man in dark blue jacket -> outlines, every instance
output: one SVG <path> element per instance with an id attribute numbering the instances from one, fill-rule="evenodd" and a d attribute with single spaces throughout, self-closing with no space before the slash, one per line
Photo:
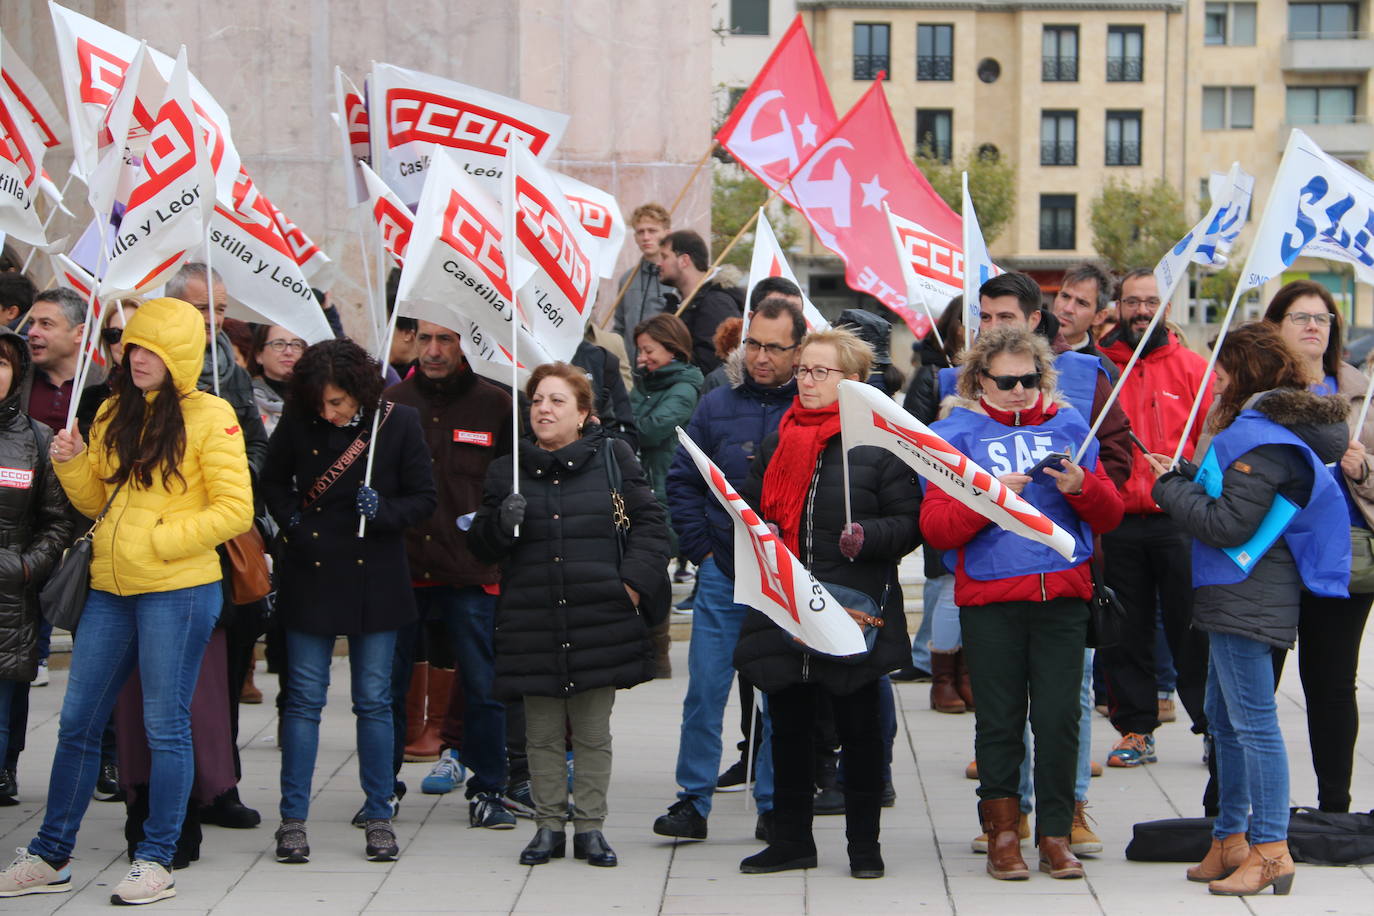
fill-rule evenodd
<path id="1" fill-rule="evenodd" d="M 686 839 L 705 839 L 713 792 L 717 784 L 722 748 L 722 720 L 734 675 L 732 656 L 748 607 L 734 603 L 734 537 L 732 520 L 711 492 L 686 450 L 679 449 L 668 474 L 668 502 L 681 553 L 699 567 L 689 658 L 689 683 L 685 699 L 676 777 L 680 787 L 679 800 L 654 822 L 654 833 Z M 730 386 L 714 389 L 701 399 L 686 430 L 737 490 L 747 478 L 756 451 L 766 436 L 774 431 L 797 392 L 792 370 L 806 325 L 800 306 L 785 298 L 770 295 L 753 312 L 741 350 L 743 362 L 727 364 L 734 370 Z M 762 752 L 755 792 L 762 813 L 771 807 L 771 757 Z"/>

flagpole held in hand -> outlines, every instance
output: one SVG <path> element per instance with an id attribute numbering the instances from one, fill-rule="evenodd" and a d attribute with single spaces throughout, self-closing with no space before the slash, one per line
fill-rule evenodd
<path id="1" fill-rule="evenodd" d="M 380 403 L 376 407 L 372 424 L 371 437 L 368 443 L 368 454 L 362 486 L 367 487 L 370 483 L 375 453 L 375 442 L 378 434 L 379 422 L 382 411 Z M 385 380 L 387 365 L 387 357 L 399 312 L 398 308 L 393 310 L 387 329 L 380 347 L 378 359 L 383 380 Z M 357 534 L 358 538 L 364 538 L 367 516 L 360 513 L 360 519 Z"/>
<path id="2" fill-rule="evenodd" d="M 1080 464 L 1089 444 L 1095 441 L 1097 434 L 1109 411 L 1116 401 L 1128 377 L 1142 354 L 1143 350 L 1164 314 L 1165 309 L 1162 304 L 1155 312 L 1133 351 L 1131 356 L 1093 423 L 1086 438 L 1073 457 L 1073 464 Z"/>
<path id="3" fill-rule="evenodd" d="M 210 345 L 213 386 L 215 395 L 220 397 L 220 387 L 218 367 L 218 348 L 217 344 L 218 330 L 215 318 L 215 310 L 213 274 L 211 262 L 211 243 L 209 225 L 207 221 L 206 230 L 205 283 L 207 291 L 208 327 L 210 339 Z"/>
<path id="4" fill-rule="evenodd" d="M 76 415 L 80 399 L 91 364 L 90 344 L 94 336 L 92 327 L 98 287 L 102 273 L 101 268 L 103 259 L 108 267 L 106 240 L 106 232 L 107 220 L 101 219 L 98 225 L 99 245 L 84 322 L 78 357 L 78 368 L 74 380 L 69 404 L 66 428 L 73 431 L 76 426 Z"/>

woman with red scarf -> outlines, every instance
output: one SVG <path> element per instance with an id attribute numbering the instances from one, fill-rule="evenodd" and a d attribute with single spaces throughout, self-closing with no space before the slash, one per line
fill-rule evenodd
<path id="1" fill-rule="evenodd" d="M 817 866 L 812 824 L 813 769 L 812 730 L 818 699 L 829 696 L 841 745 L 850 874 L 863 878 L 881 877 L 885 870 L 878 843 L 884 749 L 879 716 L 879 677 L 908 663 L 910 650 L 897 575 L 897 562 L 919 545 L 920 492 L 915 476 L 897 456 L 877 447 L 858 447 L 849 454 L 849 496 L 853 523 L 847 523 L 838 399 L 839 381 L 867 379 L 872 365 L 872 351 L 849 330 L 828 330 L 809 334 L 801 343 L 796 369 L 798 396 L 780 421 L 778 432 L 765 439 L 742 494 L 778 532 L 787 546 L 821 582 L 855 589 L 871 598 L 883 616 L 872 650 L 860 657 L 845 659 L 814 653 L 755 610 L 745 620 L 734 658 L 736 668 L 768 696 L 775 779 L 774 803 L 767 849 L 742 861 L 742 872 L 762 873 Z"/>

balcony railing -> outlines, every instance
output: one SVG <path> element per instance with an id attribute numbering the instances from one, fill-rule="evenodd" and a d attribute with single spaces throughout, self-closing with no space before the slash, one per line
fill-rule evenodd
<path id="1" fill-rule="evenodd" d="M 1072 141 L 1041 141 L 1041 155 L 1040 164 L 1051 166 L 1071 166 L 1076 164 L 1076 143 Z"/>
<path id="2" fill-rule="evenodd" d="M 1139 166 L 1141 159 L 1141 150 L 1139 142 L 1122 142 L 1106 141 L 1106 166 Z"/>
<path id="3" fill-rule="evenodd" d="M 924 81 L 949 81 L 953 79 L 953 55 L 923 55 L 917 57 L 917 79 Z"/>
<path id="4" fill-rule="evenodd" d="M 853 61 L 853 79 L 858 80 L 875 80 L 880 72 L 889 71 L 889 55 L 861 55 L 855 54 Z"/>
<path id="5" fill-rule="evenodd" d="M 1138 82 L 1143 80 L 1143 58 L 1138 56 L 1128 57 L 1107 57 L 1107 81 L 1119 81 Z"/>
<path id="6" fill-rule="evenodd" d="M 1042 81 L 1066 81 L 1073 82 L 1078 80 L 1078 57 L 1051 56 L 1042 56 Z"/>

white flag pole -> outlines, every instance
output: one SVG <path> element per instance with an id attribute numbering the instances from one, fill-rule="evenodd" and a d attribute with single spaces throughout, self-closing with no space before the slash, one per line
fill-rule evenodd
<path id="1" fill-rule="evenodd" d="M 512 485 L 514 494 L 519 494 L 519 445 L 521 432 L 519 420 L 518 361 L 518 340 L 520 325 L 518 298 L 518 292 L 512 289 L 512 305 L 513 311 L 511 357 L 512 364 L 511 387 L 512 415 Z M 513 532 L 514 537 L 519 537 L 520 526 L 516 525 Z M 613 449 L 608 454 L 608 460 L 614 460 Z"/>
<path id="2" fill-rule="evenodd" d="M 375 446 L 379 428 L 379 423 L 382 411 L 382 406 L 380 401 L 375 407 L 371 431 L 371 437 L 368 444 L 368 454 L 362 486 L 370 486 L 371 477 L 375 454 Z M 396 308 L 392 312 L 383 341 L 379 358 L 381 376 L 385 381 L 387 365 L 387 356 L 400 308 Z M 357 534 L 358 539 L 364 537 L 367 517 L 361 513 Z"/>
<path id="3" fill-rule="evenodd" d="M 99 218 L 98 229 L 99 247 L 87 305 L 78 357 L 78 371 L 74 378 L 66 425 L 67 430 L 74 430 L 76 426 L 76 415 L 80 399 L 92 360 L 89 351 L 93 332 L 94 310 L 100 279 L 102 275 L 101 262 L 107 257 L 106 240 L 106 232 L 107 220 Z M 104 266 L 108 267 L 108 260 Z"/>
<path id="4" fill-rule="evenodd" d="M 968 258 L 970 239 L 970 213 L 963 213 L 961 224 L 961 242 L 964 255 L 964 280 L 963 289 L 964 299 L 961 318 L 964 325 L 964 352 L 971 350 L 974 333 L 974 329 L 968 319 L 971 312 L 971 299 L 977 290 L 970 273 Z M 963 200 L 972 202 L 968 192 L 968 179 L 967 172 L 963 172 L 962 177 Z"/>
<path id="5" fill-rule="evenodd" d="M 1371 375 L 1369 383 L 1367 384 L 1364 402 L 1361 408 L 1357 423 L 1355 427 L 1355 438 L 1359 439 L 1369 413 L 1371 397 L 1374 397 L 1374 375 Z"/>
<path id="6" fill-rule="evenodd" d="M 844 448 L 842 442 L 842 463 L 844 502 L 846 528 L 852 524 L 852 515 L 848 450 Z"/>
<path id="7" fill-rule="evenodd" d="M 210 225 L 207 219 L 205 242 L 206 249 L 205 260 L 205 283 L 207 290 L 207 303 L 209 324 L 208 328 L 210 340 L 211 368 L 214 392 L 216 396 L 220 396 L 220 388 L 218 366 L 218 348 L 217 343 L 218 331 L 216 323 L 215 309 L 210 230 Z"/>
<path id="8" fill-rule="evenodd" d="M 378 359 L 385 364 L 389 354 L 386 350 L 381 349 L 385 332 L 381 319 L 382 312 L 378 311 L 375 291 L 368 262 L 368 256 L 364 234 L 365 230 L 364 215 L 359 217 L 357 231 L 360 255 L 368 298 L 369 312 L 369 325 L 379 348 Z"/>
<path id="9" fill-rule="evenodd" d="M 1211 353 L 1207 366 L 1192 404 L 1188 418 L 1179 440 L 1170 466 L 1176 466 L 1181 457 L 1189 436 L 1198 416 L 1205 391 L 1212 376 L 1219 352 L 1222 346 L 1240 298 L 1248 288 L 1238 283 L 1229 305 Z"/>
<path id="10" fill-rule="evenodd" d="M 1079 464 L 1090 443 L 1095 440 L 1097 434 L 1109 411 L 1116 401 L 1127 379 L 1140 357 L 1144 348 L 1161 320 L 1165 310 L 1165 305 L 1161 304 L 1154 314 L 1133 351 L 1131 356 L 1090 429 L 1088 435 L 1073 457 L 1073 464 Z"/>
<path id="11" fill-rule="evenodd" d="M 42 226 L 44 238 L 47 238 L 47 231 L 56 214 L 61 208 L 61 203 L 70 184 L 73 179 L 73 175 L 69 173 L 65 182 L 59 192 L 59 202 L 51 206 Z M 32 246 L 19 272 L 26 274 L 35 256 L 39 250 L 39 246 Z"/>

